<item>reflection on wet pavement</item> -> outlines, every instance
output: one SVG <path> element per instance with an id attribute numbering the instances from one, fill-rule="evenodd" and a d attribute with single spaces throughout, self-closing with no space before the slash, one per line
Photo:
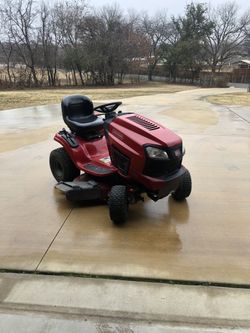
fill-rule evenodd
<path id="1" fill-rule="evenodd" d="M 50 137 L 61 127 L 63 127 L 63 122 L 61 117 L 60 106 L 58 105 L 51 105 L 49 106 L 29 107 L 22 109 L 17 109 L 2 111 L 0 113 L 0 152 L 3 152 L 15 149 L 46 140 Z"/>
<path id="2" fill-rule="evenodd" d="M 19 131 L 36 129 L 37 128 L 47 127 L 51 126 L 51 123 L 59 122 L 62 123 L 61 117 L 60 106 L 58 105 L 49 105 L 51 106 L 28 107 L 21 109 L 17 109 L 2 111 L 0 113 L 0 121 L 1 125 L 0 132 L 1 134 L 6 132 L 9 133 L 15 133 Z"/>

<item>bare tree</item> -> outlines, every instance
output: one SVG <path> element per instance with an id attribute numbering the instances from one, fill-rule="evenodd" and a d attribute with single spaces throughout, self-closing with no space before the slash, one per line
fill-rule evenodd
<path id="1" fill-rule="evenodd" d="M 148 48 L 146 56 L 146 60 L 148 69 L 148 79 L 152 81 L 153 72 L 159 62 L 162 58 L 162 50 L 160 46 L 169 38 L 170 29 L 169 28 L 169 22 L 165 14 L 158 13 L 154 17 L 150 17 L 146 14 L 143 15 L 141 22 L 141 30 L 147 38 L 148 44 Z"/>
<path id="2" fill-rule="evenodd" d="M 246 38 L 243 45 L 243 49 L 242 52 L 245 57 L 249 58 L 250 56 L 250 27 L 249 27 L 246 32 Z"/>
<path id="3" fill-rule="evenodd" d="M 99 66 L 98 70 L 100 83 L 101 82 L 106 85 L 114 85 L 115 81 L 115 74 L 118 72 L 122 73 L 124 64 L 124 61 L 126 57 L 125 50 L 125 45 L 127 40 L 126 33 L 126 23 L 122 13 L 120 9 L 116 4 L 112 6 L 106 6 L 101 9 L 97 15 L 99 22 L 99 26 L 98 37 L 95 45 L 97 53 L 96 56 L 96 60 L 99 56 L 100 60 L 98 62 Z"/>
<path id="4" fill-rule="evenodd" d="M 46 68 L 48 83 L 51 87 L 56 85 L 57 69 L 58 58 L 60 38 L 59 33 L 57 27 L 55 23 L 55 17 L 53 8 L 49 8 L 47 4 L 43 3 L 41 7 L 40 14 L 41 25 L 39 29 L 39 44 L 41 44 L 43 57 L 41 58 L 41 62 L 40 66 Z"/>
<path id="5" fill-rule="evenodd" d="M 115 85 L 115 76 L 118 75 L 118 82 L 122 82 L 125 73 L 127 72 L 132 59 L 138 55 L 138 51 L 141 43 L 140 38 L 141 37 L 136 30 L 136 18 L 131 16 L 125 17 L 117 5 L 105 6 L 99 11 L 88 17 L 86 21 L 86 33 L 83 42 L 85 53 L 85 63 L 87 66 L 87 71 L 91 73 L 93 83 L 105 85 Z"/>
<path id="6" fill-rule="evenodd" d="M 213 73 L 220 71 L 223 66 L 224 65 L 232 60 L 235 56 L 239 55 L 241 46 L 243 45 L 246 38 L 246 30 L 250 23 L 250 13 L 246 13 L 239 17 L 239 10 L 235 2 L 228 2 L 224 4 L 212 10 L 211 9 L 210 17 L 214 24 L 214 26 L 211 34 L 205 39 L 204 44 L 206 52 L 206 61 L 210 68 Z"/>
<path id="7" fill-rule="evenodd" d="M 0 41 L 0 48 L 2 51 L 4 57 L 4 61 L 5 61 L 8 78 L 10 86 L 13 82 L 11 70 L 11 59 L 13 52 L 13 46 L 11 42 L 10 41 L 6 41 L 4 42 Z"/>
<path id="8" fill-rule="evenodd" d="M 85 25 L 86 17 L 88 14 L 88 8 L 86 4 L 85 0 L 77 1 L 75 0 L 71 2 L 59 3 L 55 6 L 55 15 L 56 25 L 61 36 L 61 46 L 65 53 L 65 65 L 71 68 L 74 74 L 75 80 L 76 85 L 77 81 L 75 73 L 77 71 L 79 75 L 82 86 L 84 83 L 84 77 L 83 73 L 84 69 L 84 58 L 85 50 L 84 52 L 82 41 L 85 34 Z"/>
<path id="9" fill-rule="evenodd" d="M 8 27 L 9 34 L 11 42 L 14 43 L 23 62 L 30 71 L 34 84 L 37 86 L 39 82 L 36 71 L 36 55 L 38 42 L 37 39 L 37 29 L 35 24 L 37 16 L 37 12 L 33 0 L 20 0 L 16 1 L 10 0 L 6 0 L 3 7 L 1 9 L 1 14 L 5 17 Z"/>
<path id="10" fill-rule="evenodd" d="M 119 55 L 121 60 L 120 65 L 120 70 L 118 73 L 121 79 L 120 84 L 122 81 L 122 75 L 131 70 L 133 74 L 140 73 L 141 69 L 142 60 L 148 52 L 148 40 L 144 33 L 141 31 L 140 22 L 140 16 L 133 12 L 131 10 L 124 23 L 122 40 L 122 44 L 120 48 L 120 53 Z"/>

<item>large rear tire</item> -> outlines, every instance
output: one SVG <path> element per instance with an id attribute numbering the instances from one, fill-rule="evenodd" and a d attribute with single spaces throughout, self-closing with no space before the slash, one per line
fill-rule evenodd
<path id="1" fill-rule="evenodd" d="M 184 175 L 183 175 L 180 183 L 178 188 L 172 193 L 172 197 L 177 201 L 182 201 L 186 198 L 191 194 L 192 187 L 192 183 L 191 176 L 188 170 L 187 169 Z"/>
<path id="2" fill-rule="evenodd" d="M 109 207 L 109 211 L 110 217 L 114 224 L 117 225 L 122 225 L 126 221 L 128 213 L 128 195 L 126 186 L 122 185 L 116 185 L 112 187 L 109 197 L 108 203 Z"/>
<path id="3" fill-rule="evenodd" d="M 58 182 L 63 181 L 71 181 L 75 179 L 76 177 L 80 175 L 80 170 L 76 168 L 76 167 L 64 149 L 65 148 L 57 148 L 50 153 L 49 164 L 50 162 L 50 168 L 52 173 L 54 177 Z"/>

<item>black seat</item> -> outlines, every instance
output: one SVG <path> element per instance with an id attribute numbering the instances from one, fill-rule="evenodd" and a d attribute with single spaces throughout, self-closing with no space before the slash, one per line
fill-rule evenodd
<path id="1" fill-rule="evenodd" d="M 70 129 L 71 131 L 84 138 L 88 138 L 100 136 L 103 128 L 103 120 L 95 115 L 94 116 L 93 103 L 88 97 L 80 95 L 72 95 L 64 98 L 61 103 L 62 113 L 64 121 Z"/>

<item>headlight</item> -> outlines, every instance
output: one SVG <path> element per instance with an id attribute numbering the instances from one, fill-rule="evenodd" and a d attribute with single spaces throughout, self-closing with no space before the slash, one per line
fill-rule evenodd
<path id="1" fill-rule="evenodd" d="M 149 157 L 153 159 L 161 160 L 165 160 L 169 159 L 168 155 L 166 151 L 159 148 L 148 146 L 147 148 L 146 146 L 146 151 Z"/>
<path id="2" fill-rule="evenodd" d="M 181 148 L 178 148 L 174 150 L 173 149 L 174 155 L 176 158 L 181 158 L 185 153 L 185 149 L 180 147 Z"/>

